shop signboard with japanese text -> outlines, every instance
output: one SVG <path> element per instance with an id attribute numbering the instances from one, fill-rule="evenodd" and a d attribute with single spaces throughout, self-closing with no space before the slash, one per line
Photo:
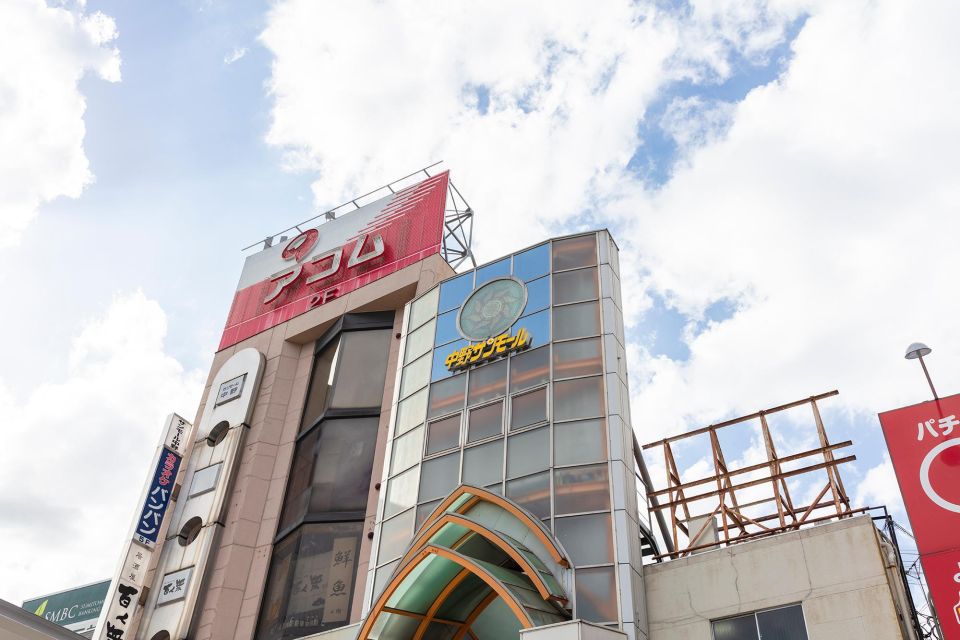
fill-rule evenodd
<path id="1" fill-rule="evenodd" d="M 879 417 L 924 569 L 944 635 L 944 640 L 960 640 L 960 394 L 882 413 Z"/>
<path id="2" fill-rule="evenodd" d="M 413 264 L 441 250 L 449 174 L 444 172 L 315 227 L 303 230 L 298 235 L 250 256 L 246 260 L 219 347 L 224 349 Z"/>
<path id="3" fill-rule="evenodd" d="M 169 505 L 180 464 L 180 457 L 168 449 L 163 448 L 134 533 L 134 539 L 138 542 L 152 548 L 156 543 L 166 510 Z"/>

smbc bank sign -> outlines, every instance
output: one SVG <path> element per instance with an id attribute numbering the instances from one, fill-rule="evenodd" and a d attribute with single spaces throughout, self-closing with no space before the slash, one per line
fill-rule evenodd
<path id="1" fill-rule="evenodd" d="M 95 626 L 104 602 L 110 583 L 108 579 L 102 582 L 46 596 L 25 601 L 22 606 L 26 610 L 77 633 L 81 633 L 92 630 Z"/>

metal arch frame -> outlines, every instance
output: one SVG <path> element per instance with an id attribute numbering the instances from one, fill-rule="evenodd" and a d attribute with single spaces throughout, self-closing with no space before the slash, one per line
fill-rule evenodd
<path id="1" fill-rule="evenodd" d="M 426 541 L 440 530 L 445 524 L 454 524 L 459 525 L 486 539 L 516 562 L 531 581 L 539 594 L 546 601 L 553 601 L 563 606 L 569 599 L 563 594 L 552 593 L 550 589 L 537 570 L 523 555 L 515 546 L 498 533 L 469 518 L 457 513 L 444 513 L 441 517 L 433 521 L 428 528 L 422 530 L 415 538 L 408 551 L 401 559 L 398 566 L 404 566 L 422 548 L 427 545 Z M 462 538 L 451 548 L 456 549 L 463 540 Z"/>
<path id="2" fill-rule="evenodd" d="M 524 606 L 502 582 L 470 558 L 451 550 L 434 545 L 426 545 L 405 565 L 401 565 L 400 569 L 387 585 L 361 627 L 357 636 L 358 640 L 368 640 L 373 625 L 382 613 L 393 613 L 421 619 L 421 626 L 429 626 L 429 622 L 436 619 L 421 615 L 385 607 L 388 601 L 412 571 L 431 555 L 439 556 L 458 564 L 466 571 L 480 578 L 492 591 L 495 596 L 501 597 L 521 624 L 522 629 L 535 626 Z M 448 584 L 440 594 L 448 596 L 453 589 Z M 451 583 L 464 572 L 460 571 Z M 450 621 L 442 621 L 458 624 Z"/>
<path id="3" fill-rule="evenodd" d="M 491 503 L 504 509 L 516 517 L 530 529 L 551 555 L 552 559 L 564 568 L 569 568 L 571 565 L 566 553 L 545 529 L 542 523 L 528 512 L 508 499 L 484 489 L 470 485 L 462 484 L 445 498 L 428 516 L 414 534 L 416 538 L 434 521 L 440 518 L 450 507 L 454 502 L 462 496 L 468 494 L 473 496 L 456 509 L 456 513 L 463 514 L 468 511 L 480 501 Z"/>

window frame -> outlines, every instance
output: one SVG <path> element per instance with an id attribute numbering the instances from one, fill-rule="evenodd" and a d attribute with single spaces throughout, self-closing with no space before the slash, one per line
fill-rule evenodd
<path id="1" fill-rule="evenodd" d="M 803 629 L 807 639 L 809 640 L 809 630 L 803 607 L 803 601 L 769 607 L 710 620 L 711 630 L 711 640 L 716 640 L 714 623 L 737 618 L 752 616 L 757 633 L 757 638 L 763 639 L 760 631 L 758 614 L 766 613 L 783 609 L 794 608 L 798 608 L 803 622 Z"/>

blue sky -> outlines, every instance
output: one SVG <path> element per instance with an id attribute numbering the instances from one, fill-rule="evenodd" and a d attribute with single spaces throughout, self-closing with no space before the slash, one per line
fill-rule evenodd
<path id="1" fill-rule="evenodd" d="M 906 13 L 892 0 L 856 10 L 845 3 L 775 0 L 732 4 L 705 0 L 680 6 L 622 2 L 594 12 L 576 3 L 481 7 L 439 2 L 412 8 L 390 2 L 176 2 L 157 4 L 96 0 L 49 9 L 42 0 L 16 0 L 6 8 L 30 37 L 0 50 L 0 141 L 35 145 L 18 131 L 43 131 L 54 144 L 40 157 L 0 150 L 0 184 L 23 184 L 0 197 L 0 290 L 14 311 L 0 316 L 0 330 L 13 337 L 0 367 L 0 407 L 12 417 L 11 446 L 45 445 L 30 468 L 17 463 L 0 475 L 0 488 L 26 472 L 38 480 L 22 490 L 0 489 L 11 556 L 0 559 L 2 597 L 13 601 L 110 575 L 163 416 L 171 410 L 192 416 L 242 265 L 242 246 L 433 161 L 442 160 L 477 213 L 476 257 L 483 262 L 551 235 L 602 225 L 611 228 L 622 249 L 634 420 L 641 442 L 832 389 L 842 392 L 823 406 L 832 440 L 853 439 L 858 460 L 844 471 L 849 490 L 860 503 L 897 505 L 898 494 L 874 414 L 926 398 L 925 382 L 901 349 L 918 338 L 935 347 L 930 366 L 944 394 L 960 387 L 953 362 L 960 352 L 954 319 L 960 303 L 943 285 L 959 276 L 949 240 L 958 230 L 955 152 L 960 133 L 949 88 L 940 83 L 958 54 L 950 2 L 924 2 L 925 10 Z M 77 158 L 85 159 L 95 180 L 75 189 Z M 82 509 L 63 477 L 86 477 Z M 105 551 L 83 567 L 70 561 L 94 546 Z M 113 463 L 93 471 L 80 463 L 106 455 Z M 62 98 L 44 101 L 31 93 L 41 84 Z M 29 179 L 16 178 L 12 167 L 31 162 Z M 58 543 L 60 526 L 73 533 L 70 544 Z M 67 125 L 85 127 L 82 136 L 67 136 Z M 504 224 L 515 230 L 504 245 Z"/>

